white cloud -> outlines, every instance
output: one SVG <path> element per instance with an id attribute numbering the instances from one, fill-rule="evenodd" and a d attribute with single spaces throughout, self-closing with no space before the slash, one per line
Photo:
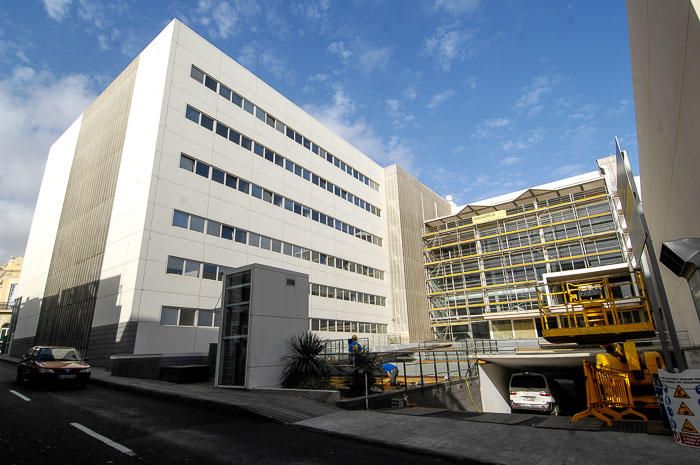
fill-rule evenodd
<path id="1" fill-rule="evenodd" d="M 593 140 L 597 132 L 595 127 L 587 123 L 585 123 L 573 128 L 566 130 L 560 139 L 564 142 L 570 142 L 575 144 L 579 144 L 587 142 Z"/>
<path id="2" fill-rule="evenodd" d="M 63 20 L 66 16 L 68 12 L 68 9 L 71 3 L 71 0 L 43 0 L 44 7 L 48 15 L 54 20 L 59 22 Z"/>
<path id="3" fill-rule="evenodd" d="M 261 17 L 262 9 L 256 0 L 235 0 L 231 1 L 221 0 L 198 0 L 196 8 L 189 8 L 185 13 L 180 15 L 185 22 L 204 27 L 209 36 L 216 39 L 226 39 L 235 36 L 244 30 L 256 32 L 262 22 Z M 266 15 L 264 19 L 268 22 L 279 23 L 274 15 Z"/>
<path id="4" fill-rule="evenodd" d="M 491 137 L 496 133 L 499 128 L 503 128 L 511 124 L 511 121 L 507 118 L 498 117 L 494 118 L 487 119 L 477 124 L 474 128 L 473 132 L 470 136 L 472 139 L 481 140 Z"/>
<path id="5" fill-rule="evenodd" d="M 433 8 L 435 10 L 442 10 L 453 15 L 472 14 L 480 5 L 480 0 L 435 0 Z"/>
<path id="6" fill-rule="evenodd" d="M 294 5 L 295 11 L 309 20 L 316 22 L 320 21 L 324 21 L 327 19 L 329 10 L 331 5 L 330 0 L 297 0 Z"/>
<path id="7" fill-rule="evenodd" d="M 543 100 L 553 89 L 557 85 L 561 82 L 561 78 L 557 75 L 553 74 L 537 76 L 528 86 L 522 87 L 520 95 L 514 105 L 515 109 L 520 113 L 524 113 L 529 116 L 533 116 L 539 113 L 543 108 Z"/>
<path id="8" fill-rule="evenodd" d="M 552 171 L 552 175 L 557 176 L 555 177 L 561 178 L 570 177 L 582 173 L 585 167 L 581 164 L 568 164 L 560 167 Z"/>
<path id="9" fill-rule="evenodd" d="M 0 216 L 5 220 L 0 231 L 0 260 L 5 260 L 11 252 L 18 255 L 23 253 L 48 150 L 57 137 L 65 130 L 95 97 L 90 85 L 94 82 L 90 77 L 78 74 L 59 77 L 45 71 L 38 71 L 26 65 L 14 68 L 11 76 L 0 81 L 0 140 L 2 144 L 0 158 L 3 168 L 0 172 L 0 182 L 5 186 L 13 186 L 0 193 Z"/>
<path id="10" fill-rule="evenodd" d="M 438 107 L 448 100 L 456 95 L 456 91 L 452 89 L 448 89 L 444 91 L 434 95 L 426 106 L 430 109 L 433 109 Z"/>
<path id="11" fill-rule="evenodd" d="M 386 99 L 386 111 L 395 127 L 402 128 L 408 124 L 415 123 L 416 119 L 414 115 L 404 109 L 401 101 L 397 99 Z"/>
<path id="12" fill-rule="evenodd" d="M 484 121 L 484 125 L 487 127 L 492 128 L 504 127 L 510 124 L 510 120 L 506 118 L 493 118 Z"/>
<path id="13" fill-rule="evenodd" d="M 526 150 L 536 145 L 543 140 L 544 131 L 540 128 L 527 131 L 519 136 L 516 140 L 508 140 L 502 144 L 501 149 L 506 152 L 510 152 Z"/>
<path id="14" fill-rule="evenodd" d="M 405 89 L 402 93 L 402 97 L 407 100 L 415 100 L 417 97 L 417 91 L 415 87 L 413 86 L 409 86 L 409 87 Z"/>
<path id="15" fill-rule="evenodd" d="M 345 60 L 349 59 L 353 54 L 345 45 L 344 41 L 336 41 L 331 43 L 328 47 L 328 51 L 336 55 L 342 59 Z"/>
<path id="16" fill-rule="evenodd" d="M 609 109 L 604 112 L 605 116 L 612 117 L 619 116 L 625 113 L 629 110 L 631 104 L 630 100 L 625 99 L 620 101 L 616 107 Z"/>
<path id="17" fill-rule="evenodd" d="M 363 117 L 355 118 L 355 105 L 341 87 L 336 87 L 331 102 L 325 105 L 306 105 L 305 109 L 316 117 L 337 134 L 352 144 L 368 156 L 383 165 L 397 163 L 417 176 L 420 172 L 415 165 L 415 153 L 407 141 L 395 135 L 385 138 L 379 136 Z"/>
<path id="18" fill-rule="evenodd" d="M 258 67 L 266 70 L 272 74 L 275 78 L 280 79 L 293 80 L 294 77 L 291 71 L 288 71 L 286 62 L 275 54 L 273 50 L 263 46 L 259 43 L 254 41 L 246 44 L 240 50 L 237 60 L 245 67 L 253 70 Z"/>
<path id="19" fill-rule="evenodd" d="M 500 165 L 503 166 L 509 166 L 517 163 L 520 159 L 520 157 L 514 156 L 508 156 L 500 161 Z"/>
<path id="20" fill-rule="evenodd" d="M 579 108 L 578 108 L 576 112 L 569 115 L 569 118 L 573 119 L 590 120 L 596 117 L 599 109 L 601 105 L 595 104 L 587 104 Z"/>
<path id="21" fill-rule="evenodd" d="M 474 90 L 477 86 L 477 79 L 473 76 L 467 76 L 465 79 L 465 83 L 469 89 Z"/>
<path id="22" fill-rule="evenodd" d="M 438 68 L 444 72 L 450 71 L 454 61 L 462 61 L 467 58 L 474 56 L 480 47 L 474 42 L 475 34 L 473 31 L 466 29 L 461 29 L 456 25 L 440 26 L 433 35 L 425 39 L 424 46 L 424 51 L 428 56 L 432 56 L 436 61 Z"/>
<path id="23" fill-rule="evenodd" d="M 327 50 L 331 53 L 339 57 L 344 64 L 359 69 L 363 74 L 368 75 L 376 69 L 381 69 L 385 67 L 391 57 L 392 53 L 391 49 L 387 47 L 371 47 L 357 40 L 352 43 L 347 45 L 344 41 L 336 41 L 329 44 Z"/>

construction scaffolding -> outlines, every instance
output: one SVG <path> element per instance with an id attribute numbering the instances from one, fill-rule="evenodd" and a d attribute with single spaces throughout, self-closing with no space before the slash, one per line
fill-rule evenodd
<path id="1" fill-rule="evenodd" d="M 622 263 L 628 260 L 615 197 L 602 178 L 558 190 L 530 189 L 501 205 L 471 208 L 470 212 L 427 222 L 423 237 L 425 270 L 430 307 L 430 322 L 437 338 L 453 340 L 472 338 L 515 339 L 541 336 L 536 286 L 545 273 L 549 273 Z"/>

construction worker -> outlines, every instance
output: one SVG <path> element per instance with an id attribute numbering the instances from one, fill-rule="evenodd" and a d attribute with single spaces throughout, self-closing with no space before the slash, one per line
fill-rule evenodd
<path id="1" fill-rule="evenodd" d="M 348 341 L 348 352 L 351 354 L 355 354 L 363 351 L 363 349 L 362 345 L 357 342 L 358 338 L 357 339 L 357 335 L 352 335 L 352 336 Z"/>
<path id="2" fill-rule="evenodd" d="M 389 378 L 389 382 L 390 386 L 395 386 L 399 372 L 399 368 L 395 365 L 391 363 L 384 363 L 382 366 L 382 370 L 384 374 Z"/>

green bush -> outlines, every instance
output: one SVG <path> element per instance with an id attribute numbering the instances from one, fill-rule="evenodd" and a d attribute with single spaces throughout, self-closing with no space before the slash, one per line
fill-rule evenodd
<path id="1" fill-rule="evenodd" d="M 329 370 L 327 362 L 321 355 L 325 349 L 325 343 L 314 333 L 308 332 L 301 335 L 296 335 L 291 337 L 288 342 L 291 355 L 283 357 L 287 362 L 282 374 L 281 385 L 286 388 L 315 389 L 326 389 L 329 385 Z"/>

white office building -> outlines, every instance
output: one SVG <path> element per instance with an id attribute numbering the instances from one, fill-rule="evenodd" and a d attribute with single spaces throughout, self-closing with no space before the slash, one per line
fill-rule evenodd
<path id="1" fill-rule="evenodd" d="M 206 352 L 210 342 L 217 342 L 222 274 L 225 270 L 255 263 L 306 274 L 309 278 L 309 328 L 330 339 L 346 338 L 355 333 L 376 343 L 417 341 L 429 337 L 420 233 L 424 220 L 451 213 L 449 204 L 397 166 L 382 167 L 177 20 L 173 20 L 105 90 L 50 148 L 16 295 L 22 299 L 15 323 L 11 354 L 18 355 L 34 344 L 69 344 L 85 349 L 95 362 L 116 354 L 185 354 Z"/>

